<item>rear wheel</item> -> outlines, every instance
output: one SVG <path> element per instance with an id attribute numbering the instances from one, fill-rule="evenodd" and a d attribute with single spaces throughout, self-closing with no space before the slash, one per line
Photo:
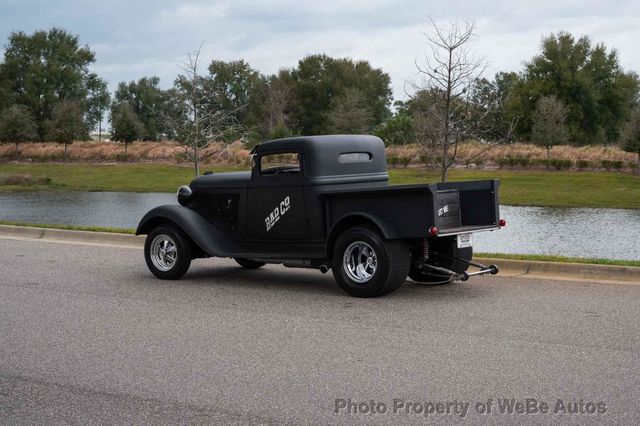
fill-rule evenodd
<path id="1" fill-rule="evenodd" d="M 154 229 L 146 236 L 144 253 L 147 265 L 150 271 L 158 278 L 172 280 L 181 278 L 187 271 L 190 265 L 192 252 L 191 247 L 191 240 L 178 228 L 172 225 L 163 225 Z"/>
<path id="2" fill-rule="evenodd" d="M 259 262 L 244 258 L 234 258 L 234 259 L 238 264 L 244 268 L 249 269 L 256 269 L 260 268 L 266 264 L 263 262 Z"/>
<path id="3" fill-rule="evenodd" d="M 349 294 L 356 297 L 375 297 L 385 295 L 399 288 L 405 282 L 410 266 L 410 254 L 405 241 L 386 241 L 374 230 L 364 227 L 356 227 L 345 231 L 337 240 L 334 246 L 332 261 L 332 270 L 337 283 Z"/>

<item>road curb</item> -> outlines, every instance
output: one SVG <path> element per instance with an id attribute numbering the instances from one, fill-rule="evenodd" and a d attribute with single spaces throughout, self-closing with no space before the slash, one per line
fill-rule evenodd
<path id="1" fill-rule="evenodd" d="M 37 239 L 70 242 L 133 247 L 144 247 L 145 236 L 136 236 L 132 234 L 117 233 L 90 231 L 68 230 L 34 227 L 7 225 L 0 225 L 0 236 L 5 237 L 21 239 Z"/>
<path id="2" fill-rule="evenodd" d="M 588 264 L 520 260 L 478 257 L 473 259 L 486 265 L 495 264 L 499 266 L 501 273 L 508 275 L 515 275 L 546 278 L 553 277 L 576 280 L 588 280 L 633 283 L 640 284 L 640 267 Z M 137 236 L 130 234 L 88 231 L 69 230 L 9 225 L 0 225 L 0 237 L 33 240 L 42 240 L 101 245 L 108 245 L 140 248 L 144 247 L 145 236 Z"/>
<path id="3" fill-rule="evenodd" d="M 499 266 L 501 272 L 514 275 L 545 276 L 549 276 L 602 281 L 619 281 L 630 282 L 640 284 L 640 267 L 609 265 L 589 264 L 543 261 L 534 261 L 496 258 L 485 258 L 479 257 L 473 259 L 486 265 L 491 264 L 495 264 Z"/>

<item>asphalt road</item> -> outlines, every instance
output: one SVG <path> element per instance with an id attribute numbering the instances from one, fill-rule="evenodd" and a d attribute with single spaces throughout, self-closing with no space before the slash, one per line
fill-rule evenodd
<path id="1" fill-rule="evenodd" d="M 297 424 L 421 424 L 430 422 L 511 424 L 522 423 L 551 424 L 640 424 L 640 286 L 551 281 L 491 276 L 449 286 L 421 286 L 409 282 L 389 297 L 369 300 L 350 298 L 335 285 L 330 274 L 272 266 L 254 271 L 243 270 L 229 260 L 196 260 L 184 280 L 163 283 L 151 277 L 139 249 L 105 247 L 0 239 L 0 424 L 46 423 L 51 424 L 164 424 L 187 423 L 242 424 L 292 423 Z M 519 414 L 501 414 L 504 405 L 494 401 L 513 398 L 549 404 L 549 412 Z M 492 398 L 491 414 L 479 414 Z M 568 414 L 574 405 L 584 413 Z M 376 413 L 370 414 L 373 399 Z"/>

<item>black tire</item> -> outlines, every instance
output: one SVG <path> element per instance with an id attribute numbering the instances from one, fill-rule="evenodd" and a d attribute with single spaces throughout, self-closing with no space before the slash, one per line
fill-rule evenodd
<path id="1" fill-rule="evenodd" d="M 430 242 L 431 250 L 433 253 L 432 265 L 445 268 L 461 274 L 467 270 L 469 265 L 466 263 L 452 258 L 457 258 L 469 261 L 472 259 L 473 253 L 472 247 L 458 249 L 456 237 L 446 237 Z M 449 284 L 456 281 L 450 276 L 441 274 L 435 271 L 423 270 L 418 269 L 413 263 L 409 272 L 409 276 L 413 281 L 435 285 Z M 417 255 L 421 254 L 418 251 Z"/>
<path id="2" fill-rule="evenodd" d="M 260 268 L 266 264 L 263 262 L 259 262 L 244 258 L 234 258 L 234 259 L 238 264 L 244 268 L 249 269 L 256 269 Z"/>
<path id="3" fill-rule="evenodd" d="M 333 248 L 332 265 L 333 275 L 339 286 L 352 296 L 366 298 L 382 296 L 395 290 L 403 284 L 409 271 L 411 258 L 408 247 L 403 240 L 385 241 L 375 230 L 365 227 L 355 227 L 344 232 L 337 240 Z M 357 258 L 367 258 L 366 265 L 370 266 L 368 258 L 375 259 L 376 265 L 365 282 L 357 282 L 349 273 L 349 261 L 345 262 L 345 254 L 348 249 L 353 253 L 354 247 L 360 246 L 365 247 L 366 253 L 373 251 L 374 256 L 360 255 L 351 257 L 351 261 Z"/>
<path id="4" fill-rule="evenodd" d="M 174 225 L 166 224 L 153 229 L 146 237 L 144 251 L 146 263 L 150 271 L 159 279 L 174 280 L 181 278 L 189 269 L 192 257 L 192 243 L 189 237 L 181 230 Z M 161 247 L 164 241 L 166 241 L 175 248 L 175 259 L 171 263 L 170 249 L 165 251 L 167 257 L 162 258 L 163 255 L 157 251 L 160 247 L 155 245 L 158 243 Z"/>

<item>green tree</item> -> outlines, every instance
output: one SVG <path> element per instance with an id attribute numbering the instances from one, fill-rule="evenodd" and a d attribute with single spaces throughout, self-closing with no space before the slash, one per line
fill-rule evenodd
<path id="1" fill-rule="evenodd" d="M 623 148 L 625 151 L 637 154 L 636 163 L 636 172 L 640 173 L 640 110 L 634 110 L 628 123 L 626 124 L 623 135 Z"/>
<path id="2" fill-rule="evenodd" d="M 87 81 L 88 96 L 86 102 L 86 123 L 88 128 L 94 131 L 97 126 L 98 128 L 98 140 L 101 141 L 102 133 L 102 123 L 106 109 L 108 109 L 110 101 L 110 94 L 108 90 L 106 82 L 94 74 L 91 74 Z"/>
<path id="3" fill-rule="evenodd" d="M 27 108 L 21 105 L 14 105 L 1 112 L 0 116 L 0 141 L 7 143 L 15 143 L 15 155 L 19 156 L 19 143 L 24 142 L 31 141 L 37 138 L 35 123 L 31 114 Z"/>
<path id="4" fill-rule="evenodd" d="M 384 122 L 374 128 L 372 133 L 382 139 L 387 146 L 392 145 L 403 145 L 415 143 L 415 135 L 413 129 L 413 122 L 410 112 L 402 104 L 398 104 L 398 109 L 394 115 L 390 117 Z"/>
<path id="5" fill-rule="evenodd" d="M 46 122 L 47 134 L 50 139 L 56 142 L 64 144 L 64 159 L 68 159 L 67 150 L 68 145 L 74 141 L 86 137 L 87 131 L 85 123 L 83 119 L 83 112 L 78 101 L 64 100 L 56 104 L 52 112 L 52 118 Z"/>
<path id="6" fill-rule="evenodd" d="M 6 74 L 6 68 L 3 62 L 0 60 L 0 111 L 4 110 L 15 104 L 14 95 L 11 89 L 13 83 L 11 81 Z"/>
<path id="7" fill-rule="evenodd" d="M 114 105 L 125 102 L 131 106 L 142 123 L 145 128 L 139 138 L 145 140 L 158 140 L 162 133 L 166 133 L 163 123 L 162 116 L 167 105 L 167 93 L 160 89 L 160 79 L 156 76 L 140 78 L 138 81 L 120 82 L 114 94 Z"/>
<path id="8" fill-rule="evenodd" d="M 74 100 L 84 107 L 88 92 L 87 83 L 91 76 L 88 67 L 95 59 L 94 53 L 86 46 L 80 45 L 78 37 L 58 28 L 53 28 L 48 31 L 37 31 L 30 35 L 23 32 L 15 32 L 11 33 L 4 55 L 4 63 L 2 67 L 3 79 L 9 82 L 8 91 L 16 103 L 26 106 L 33 114 L 40 141 L 46 137 L 46 122 L 52 118 L 53 109 L 62 100 Z M 83 116 L 85 111 L 81 111 Z"/>
<path id="9" fill-rule="evenodd" d="M 558 100 L 554 95 L 541 97 L 538 101 L 533 115 L 532 136 L 532 140 L 535 144 L 546 148 L 547 152 L 547 159 L 550 159 L 550 150 L 556 145 L 566 143 L 568 139 L 568 135 L 566 123 L 567 111 L 562 101 Z"/>
<path id="10" fill-rule="evenodd" d="M 618 56 L 616 50 L 609 50 L 602 44 L 594 45 L 589 37 L 584 36 L 576 40 L 571 34 L 563 32 L 546 37 L 542 42 L 541 53 L 527 63 L 515 91 L 519 101 L 512 103 L 522 118 L 519 124 L 519 135 L 526 138 L 531 136 L 533 116 L 538 99 L 544 96 L 554 95 L 567 106 L 567 122 L 571 142 L 580 145 L 606 142 L 613 143 L 619 139 L 621 129 L 628 117 L 638 95 L 639 85 L 637 74 L 624 72 L 619 64 Z"/>
<path id="11" fill-rule="evenodd" d="M 265 79 L 262 75 L 243 60 L 232 61 L 228 62 L 217 60 L 213 60 L 208 67 L 209 75 L 205 82 L 204 88 L 208 95 L 207 108 L 213 111 L 221 111 L 234 116 L 235 120 L 248 128 L 258 127 L 264 106 L 264 91 Z"/>
<path id="12" fill-rule="evenodd" d="M 327 128 L 328 132 L 338 134 L 362 134 L 369 133 L 373 119 L 371 111 L 359 89 L 355 88 L 347 88 L 344 92 L 333 99 L 330 109 L 327 114 Z"/>
<path id="13" fill-rule="evenodd" d="M 328 132 L 328 112 L 331 108 L 334 99 L 345 93 L 347 88 L 355 88 L 359 90 L 371 113 L 371 125 L 377 125 L 383 122 L 390 114 L 389 107 L 392 95 L 389 75 L 379 69 L 372 68 L 368 61 L 354 61 L 348 58 L 336 59 L 323 54 L 308 56 L 300 60 L 296 69 L 292 70 L 292 75 L 295 85 L 295 100 L 292 114 L 292 118 L 300 132 L 304 134 L 322 134 Z"/>
<path id="14" fill-rule="evenodd" d="M 143 124 L 135 112 L 134 108 L 128 102 L 122 102 L 113 106 L 110 119 L 111 123 L 111 138 L 116 141 L 123 142 L 125 146 L 125 160 L 127 159 L 128 153 L 128 144 L 138 139 L 145 131 Z"/>
<path id="15" fill-rule="evenodd" d="M 518 74 L 498 72 L 492 81 L 482 77 L 470 86 L 471 94 L 468 104 L 463 111 L 468 115 L 470 128 L 476 138 L 492 142 L 510 142 L 513 130 L 519 118 L 517 113 L 508 108 L 511 101 L 514 88 L 518 81 Z"/>

